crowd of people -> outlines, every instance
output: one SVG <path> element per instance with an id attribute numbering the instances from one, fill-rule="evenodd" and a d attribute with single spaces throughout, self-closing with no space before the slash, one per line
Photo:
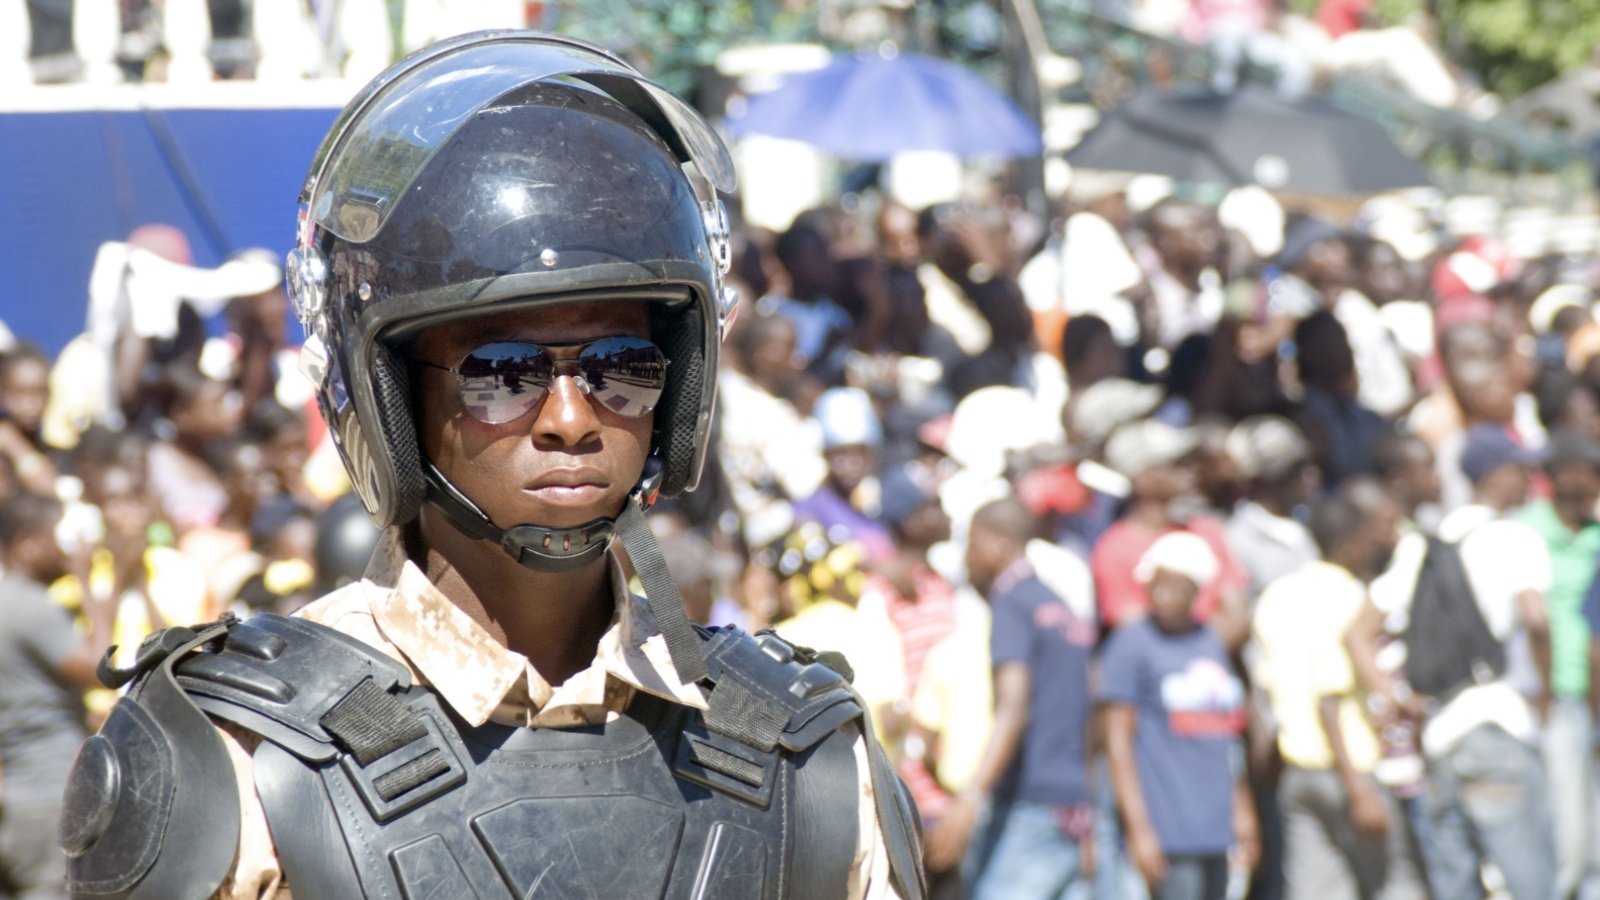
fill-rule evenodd
<path id="1" fill-rule="evenodd" d="M 1067 199 L 1050 228 L 1031 228 L 1015 203 L 955 204 L 914 211 L 869 193 L 801 214 L 782 234 L 744 231 L 730 276 L 745 299 L 723 347 L 714 445 L 701 490 L 660 507 L 651 522 L 696 622 L 778 634 L 844 660 L 918 806 L 935 897 L 1469 897 L 1499 889 L 1520 900 L 1578 896 L 1600 876 L 1592 629 L 1599 627 L 1600 343 L 1588 260 L 1516 259 L 1485 235 L 1398 247 L 1363 218 L 1345 224 L 1289 213 L 1257 191 L 1213 205 L 1109 187 Z M 0 854 L 6 891 L 59 879 L 54 821 L 71 755 L 110 700 L 96 666 L 137 667 L 140 639 L 158 628 L 296 607 L 360 575 L 376 541 L 300 377 L 281 279 L 250 253 L 199 280 L 175 231 L 151 226 L 119 245 L 96 289 L 89 332 L 53 358 L 14 335 L 0 353 Z M 233 297 L 210 307 L 180 296 L 194 283 Z"/>

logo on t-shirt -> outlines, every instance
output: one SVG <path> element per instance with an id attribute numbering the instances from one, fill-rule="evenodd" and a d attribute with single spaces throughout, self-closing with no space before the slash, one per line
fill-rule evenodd
<path id="1" fill-rule="evenodd" d="M 1163 678 L 1160 685 L 1162 703 L 1168 713 L 1169 726 L 1175 734 L 1190 737 L 1233 737 L 1242 731 L 1245 716 L 1243 685 L 1223 664 L 1211 659 L 1195 659 L 1183 670 L 1170 673 Z"/>
<path id="2" fill-rule="evenodd" d="M 1062 601 L 1040 603 L 1033 613 L 1033 625 L 1041 631 L 1058 630 L 1065 641 L 1069 644 L 1081 647 L 1092 646 L 1096 638 L 1095 624 L 1075 615 Z"/>

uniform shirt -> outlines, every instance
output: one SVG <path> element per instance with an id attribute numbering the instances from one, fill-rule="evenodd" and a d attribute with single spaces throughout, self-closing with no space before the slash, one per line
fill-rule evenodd
<path id="1" fill-rule="evenodd" d="M 458 715 L 473 727 L 489 722 L 512 726 L 559 728 L 600 724 L 618 717 L 638 691 L 703 711 L 707 707 L 697 688 L 681 684 L 647 605 L 626 591 L 626 582 L 613 556 L 610 563 L 615 602 L 612 622 L 601 638 L 592 665 L 552 687 L 522 655 L 504 647 L 440 593 L 416 564 L 407 558 L 401 528 L 384 534 L 363 579 L 321 599 L 296 614 L 361 640 L 406 665 L 417 683 L 431 688 Z M 292 885 L 286 885 L 254 784 L 250 753 L 260 740 L 231 726 L 219 726 L 232 758 L 241 792 L 242 828 L 234 869 L 214 896 L 220 900 L 288 900 Z M 857 849 L 846 896 L 853 898 L 897 897 L 890 883 L 888 856 L 877 823 L 865 742 L 858 735 L 854 744 L 860 781 Z"/>

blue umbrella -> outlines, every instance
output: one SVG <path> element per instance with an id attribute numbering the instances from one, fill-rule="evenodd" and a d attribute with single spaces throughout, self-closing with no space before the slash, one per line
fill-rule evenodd
<path id="1" fill-rule="evenodd" d="M 986 155 L 1013 157 L 1038 154 L 1043 150 L 1040 129 L 1014 103 L 978 76 L 956 64 L 911 53 L 892 56 L 856 55 L 839 57 L 822 69 L 791 76 L 777 89 L 751 98 L 744 115 L 729 118 L 728 126 L 735 135 L 760 134 L 802 141 L 845 159 L 877 162 L 902 151 L 938 150 L 964 157 Z"/>

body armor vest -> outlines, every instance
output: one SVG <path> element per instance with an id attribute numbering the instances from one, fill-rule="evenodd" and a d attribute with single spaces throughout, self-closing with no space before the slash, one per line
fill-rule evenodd
<path id="1" fill-rule="evenodd" d="M 254 755 L 255 780 L 289 887 L 297 900 L 367 897 L 424 898 L 837 898 L 843 896 L 857 843 L 859 794 L 852 721 L 870 735 L 858 698 L 839 674 L 771 634 L 753 637 L 733 629 L 706 633 L 711 687 L 706 713 L 639 692 L 625 712 L 604 725 L 566 729 L 468 726 L 430 691 L 413 685 L 403 664 L 341 633 L 304 620 L 263 616 L 196 634 L 187 646 L 165 650 L 117 708 L 77 762 L 62 828 L 72 890 L 79 896 L 181 897 L 170 878 L 152 882 L 163 858 L 189 855 L 195 848 L 162 846 L 171 808 L 141 811 L 142 821 L 116 820 L 103 811 L 125 809 L 152 784 L 172 795 L 235 791 L 232 783 L 197 789 L 182 757 L 152 764 L 147 747 L 173 743 L 146 707 L 169 702 L 174 685 L 192 704 L 193 715 L 230 721 L 264 738 Z M 872 745 L 872 778 L 901 896 L 921 896 L 915 816 L 881 752 Z M 210 820 L 237 840 L 237 806 L 231 821 Z"/>

